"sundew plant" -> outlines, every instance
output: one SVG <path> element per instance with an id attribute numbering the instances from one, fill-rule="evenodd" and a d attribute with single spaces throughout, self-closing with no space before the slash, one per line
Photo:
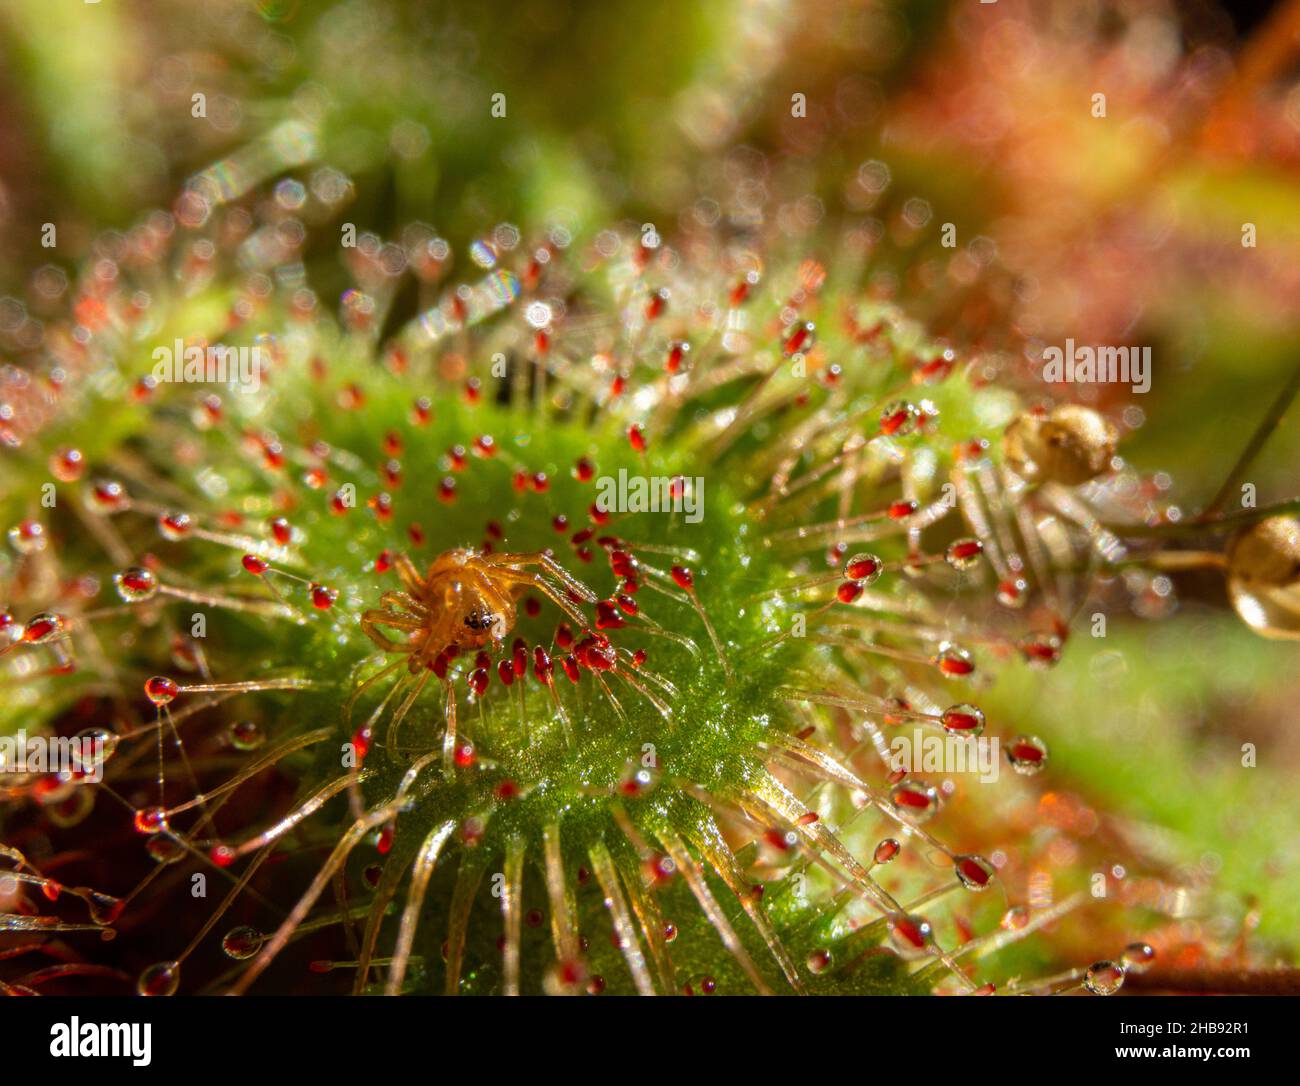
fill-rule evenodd
<path id="1" fill-rule="evenodd" d="M 222 3 L 13 5 L 0 17 L 13 125 L 0 141 L 0 515 L 0 991 L 17 995 L 875 995 L 1273 991 L 1294 987 L 1298 749 L 1288 727 L 1300 622 L 1300 488 L 1294 476 L 1298 89 L 1287 81 L 1286 10 L 1256 27 L 1152 5 L 828 3 L 812 13 L 778 4 L 445 7 L 392 1 Z"/>

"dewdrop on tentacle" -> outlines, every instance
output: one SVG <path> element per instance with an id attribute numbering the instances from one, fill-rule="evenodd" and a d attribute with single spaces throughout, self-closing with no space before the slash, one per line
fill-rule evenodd
<path id="1" fill-rule="evenodd" d="M 287 322 L 300 348 L 279 355 L 250 399 L 144 382 L 135 409 L 149 420 L 125 456 L 95 450 L 85 468 L 131 483 L 84 483 L 86 513 L 114 553 L 108 607 L 68 606 L 60 637 L 106 644 L 133 697 L 107 775 L 133 806 L 124 817 L 149 872 L 216 865 L 235 888 L 179 941 L 219 941 L 234 993 L 309 981 L 340 992 L 657 992 L 826 990 L 850 984 L 864 937 L 926 964 L 870 984 L 979 991 L 987 964 L 949 952 L 950 918 L 933 912 L 941 894 L 988 889 L 996 877 L 973 825 L 954 849 L 939 814 L 982 812 L 968 797 L 942 812 L 952 782 L 894 774 L 874 761 L 878 729 L 913 723 L 945 740 L 982 734 L 984 712 L 938 689 L 975 671 L 966 643 L 994 662 L 1019 635 L 982 622 L 993 591 L 975 568 L 986 561 L 1009 584 L 1038 582 L 996 549 L 1002 525 L 968 524 L 940 492 L 956 439 L 985 450 L 991 438 L 941 432 L 959 412 L 907 400 L 914 385 L 947 379 L 960 353 L 916 342 L 899 313 L 843 291 L 816 260 L 767 268 L 760 228 L 740 256 L 727 246 L 659 244 L 646 260 L 635 235 L 574 240 L 502 227 L 481 234 L 466 280 L 427 227 L 391 243 L 373 235 L 347 259 L 358 280 L 336 318 L 308 289 L 311 264 L 252 246 L 225 253 L 221 225 L 248 230 L 267 209 L 210 204 L 203 222 L 174 226 L 183 265 L 236 292 L 241 328 L 271 334 Z M 669 497 L 707 465 L 715 500 L 702 524 L 598 507 L 596 477 L 625 469 L 670 479 Z M 209 979 L 160 933 L 137 990 L 165 994 Z M 796 875 L 815 866 L 837 889 L 795 903 Z M 1046 752 L 1022 737 L 1010 753 L 1024 773 L 1043 768 Z M 338 945 L 304 966 L 291 945 L 306 933 Z M 137 275 L 126 263 L 95 299 L 110 308 Z M 195 612 L 240 630 L 238 639 L 187 630 Z M 151 282 L 153 321 L 171 319 L 163 280 Z M 42 533 L 64 559 L 66 523 L 52 517 Z M 253 916 L 273 874 L 277 911 Z M 87 348 L 114 357 L 92 328 Z M 801 365 L 816 379 L 789 385 Z"/>
<path id="2" fill-rule="evenodd" d="M 977 737 L 983 733 L 985 726 L 985 717 L 983 712 L 974 705 L 964 703 L 947 708 L 942 714 L 941 723 L 947 732 L 960 736 Z"/>
<path id="3" fill-rule="evenodd" d="M 880 576 L 884 568 L 884 564 L 881 559 L 873 554 L 855 554 L 844 565 L 844 575 L 847 580 L 852 581 L 864 586 L 874 583 Z"/>
<path id="4" fill-rule="evenodd" d="M 948 642 L 943 642 L 939 646 L 931 661 L 941 674 L 949 678 L 967 677 L 975 671 L 975 664 L 969 651 L 958 645 Z"/>
<path id="5" fill-rule="evenodd" d="M 880 418 L 880 434 L 887 436 L 905 436 L 913 433 L 921 422 L 922 413 L 916 405 L 908 401 L 897 401 L 888 405 L 882 410 Z"/>
<path id="6" fill-rule="evenodd" d="M 67 621 L 63 615 L 55 612 L 43 612 L 32 616 L 23 626 L 20 640 L 27 645 L 45 645 L 65 637 L 67 632 Z"/>
<path id="7" fill-rule="evenodd" d="M 1127 972 L 1140 973 L 1149 968 L 1156 958 L 1156 951 L 1150 944 L 1143 942 L 1138 942 L 1127 945 L 1122 954 L 1122 964 Z"/>
<path id="8" fill-rule="evenodd" d="M 889 916 L 886 922 L 889 935 L 894 947 L 903 958 L 911 959 L 925 956 L 928 952 L 933 935 L 933 931 L 929 921 L 921 917 L 899 913 Z"/>
<path id="9" fill-rule="evenodd" d="M 936 787 L 927 783 L 912 779 L 906 779 L 894 785 L 890 793 L 890 800 L 897 809 L 903 812 L 914 821 L 921 822 L 928 820 L 938 809 L 940 802 L 939 793 Z"/>
<path id="10" fill-rule="evenodd" d="M 174 995 L 178 990 L 181 976 L 180 963 L 173 961 L 164 961 L 150 966 L 141 972 L 137 982 L 137 993 L 142 996 L 153 997 Z"/>
<path id="11" fill-rule="evenodd" d="M 1100 961 L 1087 968 L 1083 984 L 1090 993 L 1097 995 L 1112 995 L 1122 987 L 1125 977 L 1125 967 L 1121 964 L 1110 961 Z"/>
<path id="12" fill-rule="evenodd" d="M 156 576 L 149 569 L 141 567 L 132 567 L 115 575 L 114 580 L 118 593 L 126 602 L 133 603 L 149 600 L 157 594 L 158 584 Z"/>
<path id="13" fill-rule="evenodd" d="M 966 889 L 977 892 L 987 890 L 993 883 L 995 876 L 995 869 L 991 863 L 982 857 L 974 855 L 963 855 L 955 858 L 953 864 L 956 875 Z"/>
<path id="14" fill-rule="evenodd" d="M 1048 760 L 1048 751 L 1045 743 L 1037 737 L 1021 735 L 1003 746 L 1004 750 L 1011 765 L 1017 772 L 1027 775 L 1037 774 L 1045 768 Z"/>
<path id="15" fill-rule="evenodd" d="M 983 551 L 983 544 L 978 539 L 961 539 L 949 545 L 945 552 L 945 560 L 954 570 L 965 571 L 972 569 L 978 564 Z"/>
<path id="16" fill-rule="evenodd" d="M 230 958 L 237 961 L 244 961 L 255 955 L 265 941 L 265 936 L 250 926 L 240 926 L 229 931 L 222 937 L 222 950 Z"/>
<path id="17" fill-rule="evenodd" d="M 33 520 L 26 520 L 8 530 L 8 537 L 10 544 L 15 551 L 21 555 L 34 555 L 44 551 L 48 544 L 48 539 L 44 527 L 40 522 Z"/>

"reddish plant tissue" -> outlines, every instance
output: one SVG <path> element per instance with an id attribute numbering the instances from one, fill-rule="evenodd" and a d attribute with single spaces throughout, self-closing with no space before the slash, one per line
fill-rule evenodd
<path id="1" fill-rule="evenodd" d="M 1034 705 L 1006 721 L 983 698 L 1004 674 L 1033 683 L 1077 649 L 1091 611 L 1159 617 L 1175 607 L 1174 570 L 1223 574 L 1233 606 L 1260 634 L 1292 636 L 1300 535 L 1289 512 L 1190 517 L 1171 501 L 1167 479 L 1127 464 L 1120 443 L 1136 416 L 1119 405 L 1017 388 L 1008 363 L 1041 347 L 1038 326 L 1004 312 L 1037 289 L 1000 266 L 991 245 L 928 246 L 929 203 L 894 191 L 888 167 L 872 159 L 839 185 L 844 215 L 809 197 L 758 209 L 789 171 L 739 155 L 712 173 L 736 190 L 659 223 L 577 231 L 547 221 L 486 223 L 462 249 L 419 222 L 332 248 L 360 180 L 317 165 L 286 136 L 196 175 L 173 206 L 95 240 L 78 270 L 39 309 L 42 347 L 0 385 L 0 436 L 17 466 L 3 469 L 6 558 L 0 566 L 0 675 L 17 729 L 76 742 L 69 766 L 25 765 L 1 781 L 0 903 L 14 930 L 43 936 L 0 953 L 0 986 L 23 995 L 48 983 L 36 959 L 56 956 L 64 989 L 122 992 L 590 994 L 1114 992 L 1159 960 L 1205 954 L 1179 910 L 1191 869 L 1136 845 L 1099 802 L 1060 781 Z M 162 328 L 199 353 L 220 344 L 253 361 L 231 381 L 159 380 L 139 362 Z M 723 100 L 689 120 L 691 143 L 709 144 L 733 119 Z M 1009 970 L 995 950 L 1032 936 L 1043 979 Z M 414 161 L 419 138 L 400 123 L 380 140 Z M 184 894 L 196 874 L 222 887 L 196 911 Z M 1097 871 L 1122 885 L 1096 901 L 1080 888 Z M 693 174 L 664 167 L 652 188 L 688 188 Z M 1249 966 L 1255 946 L 1244 931 L 1227 953 Z M 828 139 L 809 106 L 806 137 L 809 150 Z M 23 323 L 5 308 L 0 339 Z"/>

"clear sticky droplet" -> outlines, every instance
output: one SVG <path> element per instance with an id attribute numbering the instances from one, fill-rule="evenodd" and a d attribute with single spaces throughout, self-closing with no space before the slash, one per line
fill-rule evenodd
<path id="1" fill-rule="evenodd" d="M 950 707 L 943 712 L 941 720 L 945 730 L 951 734 L 968 737 L 976 737 L 982 734 L 985 728 L 985 715 L 979 708 L 971 704 L 961 703 Z"/>
<path id="2" fill-rule="evenodd" d="M 916 822 L 923 822 L 934 814 L 939 805 L 939 794 L 935 786 L 917 780 L 905 779 L 894 785 L 890 793 L 891 802 L 895 808 Z"/>
<path id="3" fill-rule="evenodd" d="M 916 958 L 928 954 L 930 948 L 932 933 L 931 925 L 924 918 L 900 913 L 890 914 L 886 921 L 891 942 L 900 955 L 906 958 Z"/>
<path id="4" fill-rule="evenodd" d="M 230 958 L 239 961 L 246 960 L 256 954 L 265 940 L 265 936 L 250 926 L 240 926 L 226 933 L 222 940 L 222 950 Z"/>
<path id="5" fill-rule="evenodd" d="M 265 743 L 265 733 L 258 723 L 251 721 L 241 721 L 231 724 L 228 734 L 231 745 L 237 750 L 245 752 L 253 751 L 260 748 Z"/>
<path id="6" fill-rule="evenodd" d="M 830 950 L 823 948 L 819 948 L 812 951 L 808 956 L 806 962 L 808 970 L 815 975 L 823 973 L 831 964 L 832 958 Z"/>
<path id="7" fill-rule="evenodd" d="M 963 855 L 955 858 L 953 862 L 954 870 L 958 878 L 967 889 L 978 892 L 988 889 L 995 879 L 996 873 L 992 864 L 985 858 L 975 855 Z"/>
<path id="8" fill-rule="evenodd" d="M 143 567 L 131 567 L 114 575 L 114 583 L 121 598 L 128 603 L 142 602 L 151 598 L 158 592 L 158 582 L 153 572 Z"/>
<path id="9" fill-rule="evenodd" d="M 54 478 L 61 482 L 70 483 L 80 479 L 85 469 L 85 459 L 80 450 L 73 448 L 63 448 L 51 455 L 49 462 L 49 469 Z"/>
<path id="10" fill-rule="evenodd" d="M 920 421 L 920 413 L 915 404 L 902 400 L 892 402 L 882 410 L 880 421 L 880 432 L 886 436 L 904 436 L 915 431 Z"/>
<path id="11" fill-rule="evenodd" d="M 62 615 L 52 612 L 41 612 L 31 617 L 23 627 L 22 641 L 30 645 L 43 645 L 59 640 L 66 634 L 66 621 Z"/>
<path id="12" fill-rule="evenodd" d="M 938 650 L 932 658 L 932 663 L 945 677 L 956 678 L 967 676 L 975 672 L 975 665 L 971 654 L 965 649 L 950 642 L 944 642 L 939 645 Z"/>
<path id="13" fill-rule="evenodd" d="M 1000 582 L 996 591 L 996 599 L 1002 606 L 1013 609 L 1023 608 L 1028 598 L 1028 583 L 1023 577 L 1017 577 Z"/>
<path id="14" fill-rule="evenodd" d="M 860 553 L 852 556 L 845 564 L 844 573 L 846 579 L 856 582 L 863 586 L 870 585 L 879 579 L 884 567 L 882 560 L 876 555 L 865 553 Z"/>
<path id="15" fill-rule="evenodd" d="M 138 810 L 134 816 L 133 823 L 137 832 L 146 835 L 154 835 L 164 832 L 167 828 L 167 815 L 164 808 L 157 806 L 153 806 Z"/>
<path id="16" fill-rule="evenodd" d="M 158 706 L 170 704 L 179 693 L 179 685 L 172 679 L 165 676 L 154 676 L 145 681 L 144 688 L 145 694 L 152 703 Z"/>
<path id="17" fill-rule="evenodd" d="M 1122 962 L 1128 972 L 1141 972 L 1148 968 L 1154 961 L 1156 957 L 1156 951 L 1150 944 L 1143 942 L 1135 942 L 1126 946 L 1122 954 Z"/>
<path id="18" fill-rule="evenodd" d="M 142 971 L 138 978 L 136 987 L 139 995 L 153 997 L 174 995 L 178 989 L 180 977 L 180 964 L 176 961 L 165 961 L 153 964 Z"/>
<path id="19" fill-rule="evenodd" d="M 1087 969 L 1084 980 L 1084 986 L 1090 992 L 1097 995 L 1112 995 L 1122 987 L 1125 977 L 1125 969 L 1123 965 L 1108 960 L 1095 963 Z"/>
<path id="20" fill-rule="evenodd" d="M 92 890 L 86 898 L 87 906 L 91 918 L 94 923 L 105 926 L 110 925 L 116 921 L 121 914 L 125 906 L 125 902 L 120 898 Z"/>
<path id="21" fill-rule="evenodd" d="M 955 541 L 946 548 L 945 555 L 945 561 L 952 568 L 959 571 L 967 571 L 978 565 L 983 553 L 983 544 L 976 538 L 964 538 Z"/>
<path id="22" fill-rule="evenodd" d="M 187 854 L 183 843 L 170 835 L 161 834 L 150 837 L 146 844 L 146 850 L 152 859 L 160 865 L 166 865 L 177 862 Z"/>
<path id="23" fill-rule="evenodd" d="M 168 512 L 161 515 L 158 520 L 158 526 L 161 536 L 170 541 L 179 541 L 189 535 L 193 527 L 191 516 L 185 513 Z"/>
<path id="24" fill-rule="evenodd" d="M 887 838 L 878 843 L 873 854 L 874 864 L 881 865 L 889 863 L 901 852 L 901 844 L 895 838 Z"/>
<path id="25" fill-rule="evenodd" d="M 1037 670 L 1046 670 L 1054 666 L 1061 658 L 1063 647 L 1062 639 L 1054 633 L 1033 633 L 1022 639 L 1018 646 L 1020 653 L 1028 665 Z"/>
<path id="26" fill-rule="evenodd" d="M 1032 775 L 1038 773 L 1046 766 L 1048 759 L 1048 749 L 1044 741 L 1037 737 L 1022 735 L 1013 740 L 1004 747 L 1010 764 L 1018 772 L 1025 775 Z"/>
<path id="27" fill-rule="evenodd" d="M 107 728 L 100 726 L 93 726 L 77 732 L 75 738 L 80 741 L 80 752 L 76 757 L 80 769 L 87 774 L 100 773 L 105 763 L 111 758 L 116 751 L 119 739 L 118 735 Z"/>
<path id="28" fill-rule="evenodd" d="M 9 529 L 7 534 L 10 544 L 17 553 L 24 555 L 29 555 L 42 552 L 49 542 L 43 525 L 36 521 L 27 520 Z"/>

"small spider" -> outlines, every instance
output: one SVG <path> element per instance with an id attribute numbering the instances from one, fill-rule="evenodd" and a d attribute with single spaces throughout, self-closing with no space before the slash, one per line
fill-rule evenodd
<path id="1" fill-rule="evenodd" d="M 543 552 L 484 554 L 468 549 L 450 549 L 436 558 L 423 577 L 405 554 L 397 557 L 394 565 L 405 590 L 384 593 L 380 608 L 367 610 L 361 617 L 361 628 L 385 652 L 410 654 L 408 666 L 412 674 L 430 667 L 439 655 L 478 648 L 492 641 L 500 644 L 516 624 L 516 596 L 530 589 L 543 593 L 585 630 L 590 624 L 574 602 L 575 598 L 591 603 L 597 599 L 594 593 Z M 405 640 L 394 640 L 379 628 L 405 632 Z"/>

